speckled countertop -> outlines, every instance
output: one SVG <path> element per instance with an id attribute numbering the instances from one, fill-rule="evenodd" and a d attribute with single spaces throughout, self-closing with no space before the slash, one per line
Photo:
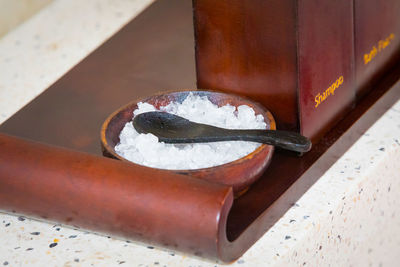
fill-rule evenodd
<path id="1" fill-rule="evenodd" d="M 397 256 L 400 251 L 400 163 L 400 101 L 389 108 L 380 100 L 343 136 L 314 164 L 308 175 L 322 176 L 308 191 L 247 253 L 232 265 L 237 266 L 398 266 Z M 83 1 L 57 0 L 0 40 L 0 124 L 50 85 L 152 2 L 151 0 L 89 0 Z M 220 264 L 173 252 L 90 233 L 60 225 L 32 220 L 24 217 L 0 213 L 0 266 L 141 266 L 216 266 Z M 341 156 L 345 139 L 359 139 L 348 151 Z M 365 129 L 365 122 L 379 113 L 378 119 L 370 129 Z M 384 97 L 391 98 L 400 91 L 400 82 Z M 320 172 L 324 165 L 334 163 L 325 174 Z"/>

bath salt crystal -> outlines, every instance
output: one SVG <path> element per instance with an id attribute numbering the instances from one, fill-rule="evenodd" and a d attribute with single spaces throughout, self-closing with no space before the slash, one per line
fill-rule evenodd
<path id="1" fill-rule="evenodd" d="M 139 134 L 135 129 L 132 122 L 128 122 L 121 131 L 120 136 L 120 142 L 115 148 L 117 154 L 135 163 L 155 168 L 180 170 L 183 169 L 195 169 L 211 167 L 227 163 L 243 157 L 252 152 L 261 145 L 257 143 L 242 141 L 230 141 L 206 143 L 188 144 L 167 144 L 163 142 L 159 142 L 157 137 L 151 134 Z M 155 111 L 162 111 L 174 114 L 195 122 L 207 124 L 223 128 L 236 129 L 266 129 L 266 124 L 262 115 L 256 115 L 253 109 L 246 105 L 237 106 L 227 105 L 219 107 L 208 100 L 207 96 L 200 96 L 190 93 L 182 103 L 172 102 L 166 106 L 163 106 L 158 110 L 152 105 L 148 103 L 138 103 L 138 107 L 133 113 L 133 117 L 145 112 Z"/>

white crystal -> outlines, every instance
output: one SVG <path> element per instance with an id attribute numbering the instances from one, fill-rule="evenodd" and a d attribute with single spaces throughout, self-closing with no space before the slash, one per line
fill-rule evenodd
<path id="1" fill-rule="evenodd" d="M 167 169 L 195 169 L 211 167 L 227 163 L 238 159 L 245 156 L 255 150 L 259 145 L 258 143 L 238 141 L 192 144 L 180 144 L 176 145 L 159 142 L 157 137 L 151 134 L 139 134 L 134 128 L 131 122 L 128 122 L 120 133 L 120 142 L 115 148 L 115 152 L 128 160 L 138 164 L 156 168 Z M 181 103 L 173 102 L 166 106 L 160 107 L 160 110 L 174 114 L 196 122 L 208 124 L 224 128 L 239 129 L 265 129 L 266 125 L 262 115 L 256 115 L 253 109 L 246 105 L 242 105 L 237 108 L 231 105 L 227 105 L 219 107 L 206 98 L 189 94 L 185 100 Z M 133 117 L 141 113 L 158 110 L 149 103 L 138 103 L 138 108 L 133 113 Z"/>

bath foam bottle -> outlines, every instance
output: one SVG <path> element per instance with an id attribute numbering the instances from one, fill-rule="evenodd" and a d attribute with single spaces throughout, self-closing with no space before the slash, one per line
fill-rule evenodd
<path id="1" fill-rule="evenodd" d="M 355 63 L 356 83 L 357 97 L 360 98 L 373 88 L 375 82 L 379 80 L 385 72 L 387 72 L 394 64 L 400 60 L 400 0 L 354 0 L 355 18 Z"/>

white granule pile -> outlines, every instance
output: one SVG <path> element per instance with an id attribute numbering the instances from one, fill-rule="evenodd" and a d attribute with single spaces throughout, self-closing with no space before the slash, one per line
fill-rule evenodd
<path id="1" fill-rule="evenodd" d="M 120 143 L 115 147 L 115 151 L 121 156 L 135 163 L 155 168 L 180 170 L 183 169 L 194 169 L 205 168 L 219 165 L 233 161 L 245 156 L 255 150 L 260 144 L 252 142 L 240 141 L 230 141 L 206 143 L 188 144 L 167 144 L 162 142 L 158 142 L 158 138 L 152 134 L 139 134 L 135 129 L 132 122 L 127 122 L 120 134 Z M 171 113 L 195 122 L 212 125 L 223 128 L 238 129 L 265 129 L 266 125 L 262 115 L 256 115 L 253 109 L 245 104 L 238 107 L 227 105 L 219 107 L 208 100 L 206 96 L 196 96 L 191 93 L 187 97 L 182 103 L 172 102 L 166 106 L 161 107 L 160 111 Z M 137 109 L 133 112 L 133 116 L 146 112 L 158 110 L 150 104 L 140 102 Z"/>

